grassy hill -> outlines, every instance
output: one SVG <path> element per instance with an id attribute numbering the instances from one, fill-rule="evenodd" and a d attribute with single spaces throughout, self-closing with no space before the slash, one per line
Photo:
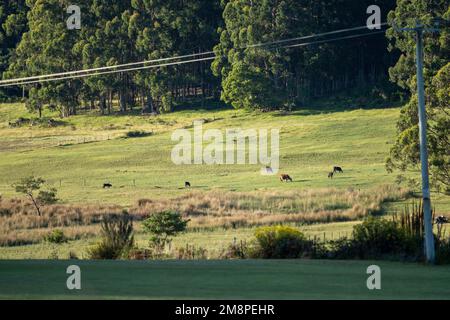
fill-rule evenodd
<path id="1" fill-rule="evenodd" d="M 183 181 L 190 181 L 195 189 L 204 190 L 219 189 L 237 191 L 266 190 L 281 190 L 329 187 L 348 188 L 365 188 L 394 181 L 394 175 L 387 175 L 384 166 L 384 161 L 395 134 L 395 122 L 399 113 L 398 109 L 359 110 L 332 112 L 325 110 L 321 112 L 298 111 L 288 115 L 277 113 L 260 114 L 231 110 L 207 111 L 182 111 L 157 117 L 80 115 L 67 119 L 64 126 L 55 128 L 29 127 L 9 128 L 7 122 L 25 115 L 22 105 L 0 105 L 0 148 L 2 155 L 0 162 L 0 192 L 5 196 L 15 196 L 11 185 L 22 177 L 32 174 L 43 177 L 56 187 L 62 200 L 71 203 L 112 203 L 130 205 L 140 198 L 171 197 L 185 193 Z M 288 173 L 295 179 L 293 184 L 280 184 L 277 177 L 264 176 L 260 174 L 261 165 L 223 165 L 209 166 L 187 165 L 177 166 L 172 163 L 170 156 L 171 150 L 176 143 L 171 141 L 171 133 L 176 128 L 189 126 L 194 119 L 210 119 L 203 129 L 250 128 L 280 128 L 280 171 Z M 120 138 L 129 130 L 153 131 L 154 135 L 148 137 L 128 139 Z M 333 165 L 341 165 L 345 173 L 332 180 L 326 178 Z M 109 181 L 115 186 L 110 190 L 102 190 L 102 183 Z"/>

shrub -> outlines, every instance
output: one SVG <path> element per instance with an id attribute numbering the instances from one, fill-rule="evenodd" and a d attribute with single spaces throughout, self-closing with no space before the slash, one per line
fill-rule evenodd
<path id="1" fill-rule="evenodd" d="M 153 251 L 149 249 L 133 248 L 131 249 L 130 249 L 127 255 L 128 257 L 128 259 L 137 260 L 145 260 L 153 258 Z"/>
<path id="2" fill-rule="evenodd" d="M 132 249 L 134 244 L 133 227 L 132 219 L 126 212 L 121 215 L 113 215 L 105 216 L 102 222 L 102 241 L 95 246 L 89 249 L 88 254 L 91 259 L 117 259 L 128 255 L 128 252 Z"/>
<path id="3" fill-rule="evenodd" d="M 44 240 L 51 243 L 58 244 L 64 243 L 68 241 L 63 231 L 59 229 L 52 230 L 49 234 L 44 237 Z"/>
<path id="4" fill-rule="evenodd" d="M 152 133 L 151 132 L 141 131 L 130 131 L 125 134 L 125 138 L 131 138 L 146 137 L 152 135 Z"/>
<path id="5" fill-rule="evenodd" d="M 249 255 L 253 258 L 274 259 L 285 259 L 300 258 L 304 256 L 312 254 L 314 245 L 312 241 L 307 240 L 301 232 L 293 228 L 282 226 L 270 226 L 268 227 L 260 227 L 255 232 L 255 240 L 254 244 L 250 249 Z"/>
<path id="6" fill-rule="evenodd" d="M 380 218 L 370 217 L 358 225 L 354 226 L 352 244 L 355 248 L 351 248 L 352 252 L 356 253 L 356 257 L 364 259 L 367 258 L 380 258 L 384 256 L 396 256 L 398 257 L 418 259 L 422 256 L 423 247 L 421 237 L 410 233 L 403 227 L 394 221 L 391 221 Z"/>
<path id="7" fill-rule="evenodd" d="M 156 252 L 161 254 L 167 244 L 171 242 L 171 237 L 175 236 L 179 233 L 185 231 L 187 224 L 189 220 L 184 220 L 181 215 L 177 212 L 169 211 L 164 211 L 159 213 L 153 214 L 150 217 L 143 221 L 143 225 L 144 231 L 151 234 L 150 242 L 152 247 Z"/>
<path id="8" fill-rule="evenodd" d="M 199 247 L 191 246 L 187 243 L 185 247 L 180 247 L 175 249 L 175 255 L 176 259 L 183 260 L 192 260 L 199 259 L 197 260 L 207 259 L 207 250 L 201 247 Z"/>
<path id="9" fill-rule="evenodd" d="M 436 263 L 439 264 L 450 264 L 450 238 L 448 238 L 444 240 L 440 240 L 437 242 L 436 259 Z"/>
<path id="10" fill-rule="evenodd" d="M 235 241 L 229 245 L 224 249 L 221 251 L 220 256 L 219 254 L 220 259 L 246 259 L 249 253 L 249 248 L 246 242 L 245 241 L 241 241 L 238 243 Z"/>

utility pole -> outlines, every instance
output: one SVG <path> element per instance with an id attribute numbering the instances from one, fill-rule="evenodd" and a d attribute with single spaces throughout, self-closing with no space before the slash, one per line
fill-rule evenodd
<path id="1" fill-rule="evenodd" d="M 421 23 L 417 22 L 415 28 L 399 28 L 395 26 L 393 27 L 398 31 L 411 31 L 415 33 L 416 41 L 416 54 L 417 76 L 418 111 L 419 121 L 420 154 L 422 182 L 422 191 L 424 218 L 425 242 L 425 251 L 427 263 L 435 263 L 435 251 L 431 209 L 430 191 L 429 182 L 428 157 L 427 142 L 427 121 L 425 103 L 424 83 L 423 74 L 423 32 L 435 32 L 439 30 L 436 28 L 425 28 Z"/>

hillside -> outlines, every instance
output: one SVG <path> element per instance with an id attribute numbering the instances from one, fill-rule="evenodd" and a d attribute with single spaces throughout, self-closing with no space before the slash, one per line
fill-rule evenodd
<path id="1" fill-rule="evenodd" d="M 69 117 L 63 126 L 55 128 L 32 127 L 8 128 L 8 122 L 21 116 L 26 117 L 22 105 L 1 105 L 0 110 L 0 148 L 2 155 L 0 162 L 0 192 L 5 196 L 15 196 L 11 185 L 22 177 L 32 174 L 43 177 L 56 187 L 62 200 L 69 203 L 111 203 L 129 205 L 141 198 L 171 197 L 185 193 L 183 181 L 191 181 L 194 190 L 218 189 L 237 191 L 268 190 L 276 188 L 280 190 L 331 187 L 360 189 L 391 182 L 395 175 L 387 175 L 384 166 L 384 161 L 395 134 L 395 122 L 399 113 L 398 109 L 384 109 L 316 112 L 298 111 L 288 115 L 277 113 L 253 113 L 231 110 L 209 111 L 182 111 L 156 117 L 126 116 L 111 116 L 99 117 L 84 115 Z M 170 140 L 172 131 L 176 128 L 189 126 L 194 119 L 209 119 L 203 129 L 250 128 L 280 128 L 280 171 L 288 173 L 293 177 L 294 183 L 281 185 L 277 178 L 260 174 L 260 165 L 224 165 L 206 166 L 190 165 L 176 166 L 170 161 L 171 150 L 176 143 Z M 148 137 L 123 139 L 124 133 L 134 130 L 142 130 L 155 133 Z M 344 167 L 344 173 L 331 180 L 326 177 L 334 164 Z M 112 182 L 113 188 L 109 190 L 101 189 L 104 182 Z"/>

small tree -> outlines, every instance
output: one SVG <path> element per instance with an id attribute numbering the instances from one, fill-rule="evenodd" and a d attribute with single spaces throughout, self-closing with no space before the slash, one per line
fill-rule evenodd
<path id="1" fill-rule="evenodd" d="M 56 203 L 58 200 L 56 196 L 57 190 L 53 188 L 47 191 L 40 191 L 41 187 L 45 182 L 45 180 L 39 177 L 30 176 L 30 177 L 23 178 L 20 182 L 14 185 L 16 192 L 24 194 L 31 200 L 36 209 L 38 215 L 41 216 L 40 205 L 46 205 Z M 36 195 L 36 191 L 38 194 Z"/>
<path id="2" fill-rule="evenodd" d="M 151 234 L 150 242 L 157 252 L 157 253 L 161 253 L 167 244 L 171 242 L 171 238 L 184 231 L 185 231 L 187 224 L 189 221 L 182 218 L 181 214 L 176 212 L 168 211 L 164 211 L 152 215 L 143 222 L 143 227 L 145 231 Z"/>

